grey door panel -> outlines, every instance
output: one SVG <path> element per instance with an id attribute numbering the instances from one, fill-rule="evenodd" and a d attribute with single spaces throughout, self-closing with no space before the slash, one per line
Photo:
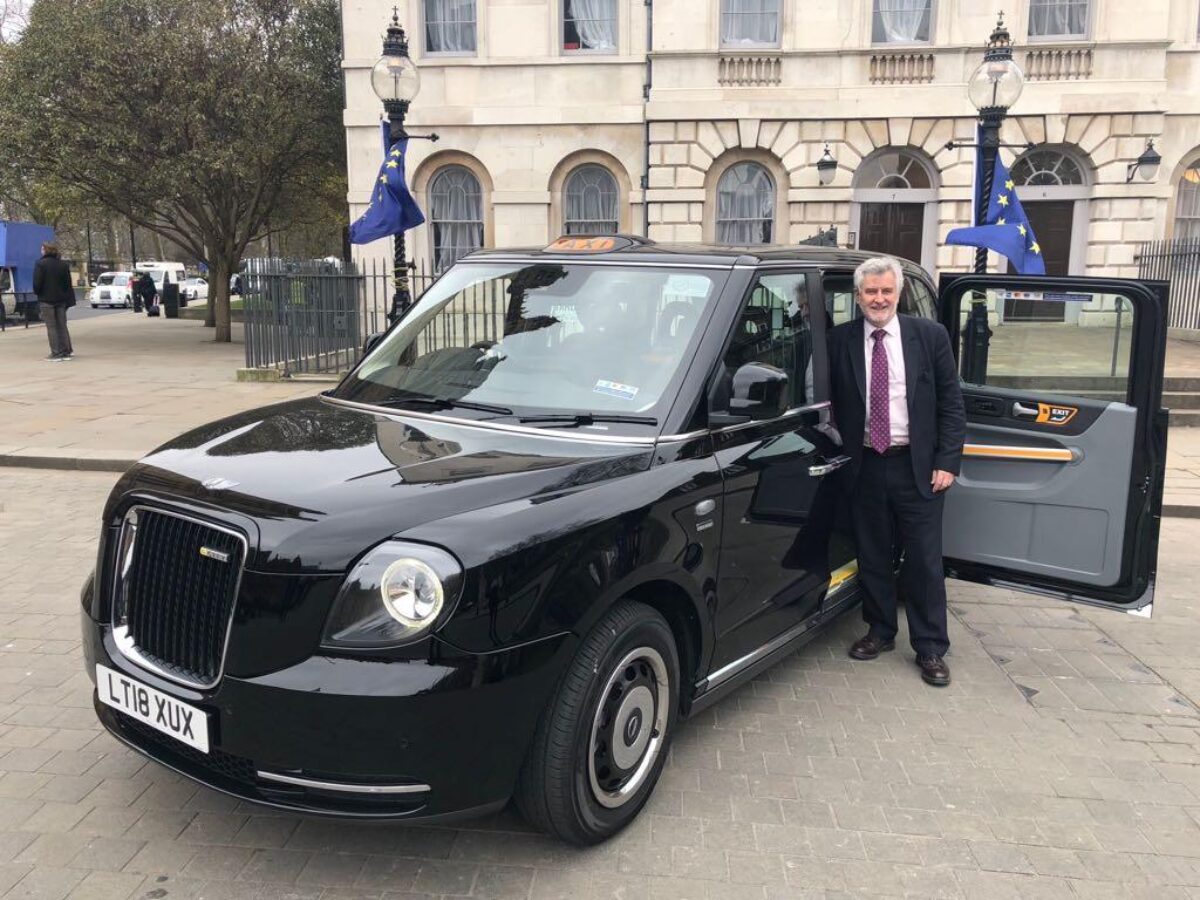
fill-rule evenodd
<path id="1" fill-rule="evenodd" d="M 1120 575 L 1137 413 L 1135 408 L 1119 403 L 1096 403 L 1100 413 L 1082 434 L 1046 433 L 975 420 L 968 422 L 967 445 L 959 481 L 947 494 L 944 521 L 944 554 L 947 559 L 989 565 L 1102 587 L 1116 585 Z M 1022 449 L 1070 450 L 1070 462 L 1018 458 Z M 971 456 L 972 445 L 986 447 L 1001 456 Z M 1005 390 L 993 390 L 991 394 L 1006 403 Z M 1009 459 L 997 448 L 1014 448 Z"/>

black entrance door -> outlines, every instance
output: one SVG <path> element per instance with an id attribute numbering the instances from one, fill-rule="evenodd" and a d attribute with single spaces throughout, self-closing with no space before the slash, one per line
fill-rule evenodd
<path id="1" fill-rule="evenodd" d="M 924 213 L 924 203 L 864 203 L 861 207 L 858 249 L 887 254 L 919 263 L 921 259 Z"/>
<path id="2" fill-rule="evenodd" d="M 1030 201 L 1023 206 L 1044 258 L 1047 276 L 1064 277 L 1068 275 L 1073 222 L 1074 200 Z M 1065 304 L 1061 301 L 1040 301 L 1005 299 L 1005 321 L 1064 321 Z M 1010 264 L 1008 271 L 1013 271 Z"/>

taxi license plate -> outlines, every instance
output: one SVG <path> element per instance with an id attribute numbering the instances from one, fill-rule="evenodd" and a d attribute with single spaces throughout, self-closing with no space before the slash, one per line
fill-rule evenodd
<path id="1" fill-rule="evenodd" d="M 96 670 L 98 696 L 102 702 L 162 732 L 203 753 L 209 753 L 208 728 L 208 717 L 205 712 L 97 663 Z"/>
<path id="2" fill-rule="evenodd" d="M 101 290 L 99 294 L 100 299 L 110 299 L 110 291 L 106 290 Z"/>

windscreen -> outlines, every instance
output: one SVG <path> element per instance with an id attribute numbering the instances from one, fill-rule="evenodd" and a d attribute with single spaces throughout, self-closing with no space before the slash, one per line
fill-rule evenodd
<path id="1" fill-rule="evenodd" d="M 534 413 L 665 415 L 726 275 L 723 271 L 572 263 L 540 263 L 527 265 L 459 264 L 429 289 L 404 320 L 337 390 L 335 396 L 364 402 L 398 404 L 409 398 L 441 398 L 509 408 L 514 415 Z"/>

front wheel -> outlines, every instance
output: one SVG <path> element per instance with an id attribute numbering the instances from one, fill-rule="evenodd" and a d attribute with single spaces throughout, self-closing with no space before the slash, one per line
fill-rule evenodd
<path id="1" fill-rule="evenodd" d="M 633 820 L 648 799 L 664 765 L 677 718 L 679 702 L 679 658 L 672 631 L 661 614 L 642 604 L 622 600 L 588 633 L 541 718 L 519 777 L 514 800 L 528 823 L 573 844 L 596 844 L 614 835 Z"/>

